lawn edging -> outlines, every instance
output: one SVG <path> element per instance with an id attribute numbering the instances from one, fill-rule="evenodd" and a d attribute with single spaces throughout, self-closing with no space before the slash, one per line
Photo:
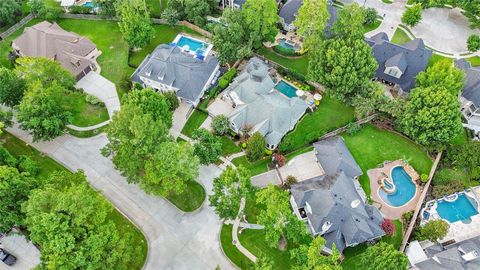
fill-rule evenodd
<path id="1" fill-rule="evenodd" d="M 222 220 L 222 223 L 218 231 L 217 232 L 217 241 L 218 241 L 220 245 L 220 249 L 225 258 L 238 270 L 242 270 L 239 266 L 235 264 L 225 252 L 222 244 L 221 237 L 223 226 L 226 225 Z"/>

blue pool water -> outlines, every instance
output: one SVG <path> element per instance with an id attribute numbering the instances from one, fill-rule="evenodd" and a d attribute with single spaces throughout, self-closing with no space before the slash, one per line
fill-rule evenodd
<path id="1" fill-rule="evenodd" d="M 94 6 L 95 5 L 91 2 L 87 2 L 82 5 L 85 7 L 89 7 L 93 8 Z"/>
<path id="2" fill-rule="evenodd" d="M 281 46 L 287 49 L 289 49 L 295 51 L 295 47 L 290 44 L 287 43 L 285 39 L 280 39 L 279 42 L 279 46 Z"/>
<path id="3" fill-rule="evenodd" d="M 275 85 L 275 89 L 276 89 L 288 97 L 294 97 L 298 96 L 296 94 L 297 88 L 289 84 L 282 80 L 281 80 Z"/>
<path id="4" fill-rule="evenodd" d="M 186 44 L 189 48 L 189 51 L 193 52 L 200 55 L 204 55 L 206 48 L 207 50 L 208 45 L 205 43 L 183 36 L 178 40 L 178 41 L 176 45 L 181 48 L 183 48 Z"/>
<path id="5" fill-rule="evenodd" d="M 448 202 L 444 200 L 439 201 L 437 207 L 437 211 L 441 218 L 448 220 L 451 223 L 458 221 L 466 220 L 472 216 L 479 214 L 475 207 L 468 199 L 465 194 L 460 194 L 457 199 L 453 202 Z"/>
<path id="6" fill-rule="evenodd" d="M 415 184 L 412 182 L 411 178 L 401 165 L 397 167 L 393 168 L 391 177 L 395 186 L 395 191 L 390 194 L 387 193 L 382 189 L 379 190 L 379 195 L 385 202 L 394 207 L 399 207 L 404 205 L 414 197 L 416 190 Z"/>

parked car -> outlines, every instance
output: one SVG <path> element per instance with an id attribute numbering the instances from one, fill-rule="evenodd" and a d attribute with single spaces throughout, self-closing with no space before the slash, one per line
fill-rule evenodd
<path id="1" fill-rule="evenodd" d="M 15 264 L 17 259 L 16 258 L 16 257 L 4 250 L 5 249 L 0 248 L 0 261 L 1 261 L 6 264 L 6 265 L 11 266 Z"/>

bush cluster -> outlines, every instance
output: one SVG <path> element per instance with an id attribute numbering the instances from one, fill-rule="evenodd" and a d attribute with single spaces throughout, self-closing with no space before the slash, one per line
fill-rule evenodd
<path id="1" fill-rule="evenodd" d="M 222 90 L 228 87 L 229 83 L 233 80 L 237 73 L 237 70 L 234 68 L 233 68 L 229 70 L 219 79 L 219 83 L 218 85 Z"/>

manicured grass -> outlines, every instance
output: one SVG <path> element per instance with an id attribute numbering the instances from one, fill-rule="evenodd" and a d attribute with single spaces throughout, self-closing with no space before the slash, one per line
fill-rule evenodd
<path id="1" fill-rule="evenodd" d="M 152 40 L 146 47 L 141 50 L 136 52 L 132 52 L 130 56 L 130 64 L 138 67 L 146 56 L 152 52 L 153 52 L 156 47 L 161 44 L 167 44 L 173 41 L 176 36 L 181 32 L 187 33 L 187 34 L 195 36 L 201 36 L 197 33 L 184 26 L 179 26 L 159 25 L 155 24 L 154 26 L 155 32 L 154 36 Z M 152 0 L 155 1 L 159 0 Z"/>
<path id="2" fill-rule="evenodd" d="M 206 194 L 205 190 L 202 185 L 195 181 L 191 181 L 187 183 L 187 187 L 185 191 L 180 194 L 170 195 L 165 198 L 168 200 L 181 210 L 185 212 L 191 212 L 201 207 L 206 198 Z"/>
<path id="3" fill-rule="evenodd" d="M 266 172 L 268 169 L 267 164 L 271 161 L 271 157 L 269 156 L 257 161 L 253 162 L 248 161 L 246 157 L 247 156 L 244 156 L 233 159 L 232 162 L 235 166 L 242 166 L 246 168 L 250 171 L 251 176 L 257 175 Z"/>
<path id="4" fill-rule="evenodd" d="M 225 136 L 223 136 L 221 137 L 222 147 L 222 156 L 228 156 L 242 151 L 241 147 L 237 145 L 229 138 Z"/>
<path id="5" fill-rule="evenodd" d="M 430 67 L 434 65 L 436 63 L 443 60 L 447 60 L 451 62 L 453 65 L 453 59 L 451 58 L 446 57 L 439 55 L 435 53 L 433 53 L 429 61 L 428 67 Z"/>
<path id="6" fill-rule="evenodd" d="M 247 249 L 258 258 L 258 257 L 265 256 L 273 260 L 274 268 L 279 270 L 284 269 L 286 270 L 291 268 L 290 254 L 288 249 L 284 251 L 282 251 L 277 248 L 273 248 L 269 246 L 265 240 L 265 230 L 256 230 L 246 229 L 239 235 L 239 239 L 243 246 Z"/>
<path id="7" fill-rule="evenodd" d="M 418 145 L 412 141 L 396 133 L 380 129 L 370 124 L 366 124 L 360 131 L 352 135 L 342 134 L 347 146 L 358 164 L 364 173 L 360 178 L 360 182 L 367 195 L 370 196 L 370 182 L 367 174 L 367 170 L 379 167 L 385 161 L 394 161 L 400 159 L 407 161 L 419 174 L 428 174 L 433 163 L 423 147 Z"/>
<path id="8" fill-rule="evenodd" d="M 382 0 L 382 2 L 388 4 L 392 4 L 393 2 L 393 0 Z"/>
<path id="9" fill-rule="evenodd" d="M 196 131 L 203 123 L 207 118 L 208 114 L 204 112 L 198 110 L 194 110 L 192 114 L 191 114 L 181 132 L 183 134 L 189 137 L 191 137 L 194 131 Z"/>
<path id="10" fill-rule="evenodd" d="M 280 144 L 280 149 L 288 148 L 288 152 L 292 150 L 300 148 L 304 146 L 309 145 L 323 135 L 329 132 L 346 125 L 354 120 L 354 108 L 346 106 L 341 102 L 327 95 L 324 95 L 320 105 L 314 113 L 309 113 L 297 124 L 296 128 L 285 136 Z"/>
<path id="11" fill-rule="evenodd" d="M 469 61 L 472 66 L 480 66 L 480 56 L 476 56 L 472 57 L 465 60 Z"/>
<path id="12" fill-rule="evenodd" d="M 221 242 L 221 246 L 224 252 L 231 261 L 241 269 L 245 270 L 248 269 L 253 269 L 254 263 L 237 249 L 237 247 L 232 244 L 233 239 L 232 238 L 232 233 L 233 225 L 224 224 L 222 227 L 220 237 Z"/>
<path id="13" fill-rule="evenodd" d="M 17 157 L 22 155 L 26 155 L 36 162 L 40 169 L 39 173 L 39 177 L 47 177 L 55 171 L 69 171 L 52 159 L 46 156 L 9 133 L 4 131 L 0 138 L 1 138 L 2 144 L 13 156 Z M 139 229 L 133 225 L 130 221 L 115 209 L 108 216 L 115 224 L 121 235 L 123 235 L 128 232 L 132 234 L 133 238 L 127 238 L 128 243 L 126 244 L 133 248 L 141 250 L 141 257 L 132 257 L 129 267 L 131 269 L 141 269 L 146 259 L 148 248 L 146 239 Z"/>
<path id="14" fill-rule="evenodd" d="M 66 103 L 64 103 L 64 107 L 73 114 L 72 124 L 81 127 L 85 127 L 95 125 L 107 121 L 109 117 L 108 111 L 103 103 L 96 105 L 89 104 L 86 100 L 86 94 L 78 92 L 72 92 L 62 100 Z"/>
<path id="15" fill-rule="evenodd" d="M 303 56 L 303 57 L 292 59 L 286 58 L 277 54 L 271 50 L 265 47 L 263 47 L 256 52 L 270 60 L 279 64 L 289 69 L 294 70 L 299 73 L 306 75 L 308 70 L 309 55 L 308 53 Z"/>
<path id="16" fill-rule="evenodd" d="M 78 131 L 67 128 L 68 133 L 72 135 L 73 136 L 80 138 L 87 138 L 95 136 L 103 132 L 108 125 L 92 130 L 86 131 Z"/>
<path id="17" fill-rule="evenodd" d="M 364 29 L 364 33 L 367 33 L 376 29 L 380 26 L 381 22 L 382 21 L 374 20 L 376 21 L 370 24 L 366 25 L 363 26 Z"/>
<path id="18" fill-rule="evenodd" d="M 398 27 L 397 28 L 394 33 L 393 37 L 391 41 L 396 44 L 402 45 L 412 40 L 407 34 L 405 31 Z"/>

